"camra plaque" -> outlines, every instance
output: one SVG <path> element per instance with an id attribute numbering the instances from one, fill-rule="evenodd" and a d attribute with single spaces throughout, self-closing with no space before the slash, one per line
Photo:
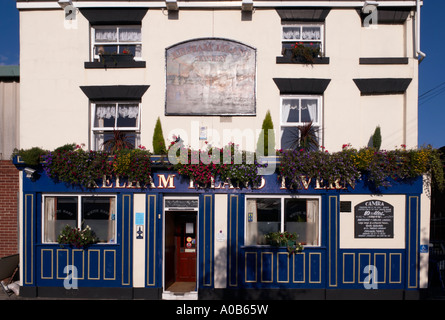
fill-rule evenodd
<path id="1" fill-rule="evenodd" d="M 365 201 L 355 206 L 354 210 L 355 218 L 355 238 L 379 239 L 384 238 L 394 238 L 394 207 L 387 202 L 375 200 L 368 200 L 370 201 Z"/>

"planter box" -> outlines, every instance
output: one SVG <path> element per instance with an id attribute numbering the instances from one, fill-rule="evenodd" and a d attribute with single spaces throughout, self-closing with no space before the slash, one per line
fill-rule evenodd
<path id="1" fill-rule="evenodd" d="M 131 54 L 103 54 L 101 55 L 100 56 L 100 62 L 105 63 L 112 63 L 117 64 L 121 62 L 127 62 L 134 61 L 134 56 Z"/>

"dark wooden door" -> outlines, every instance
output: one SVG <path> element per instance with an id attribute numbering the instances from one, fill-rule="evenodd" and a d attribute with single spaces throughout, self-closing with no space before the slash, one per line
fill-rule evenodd
<path id="1" fill-rule="evenodd" d="M 192 213 L 187 213 L 176 220 L 176 224 L 177 232 L 175 237 L 176 243 L 176 259 L 177 263 L 176 268 L 176 281 L 187 282 L 196 282 L 196 266 L 197 250 L 196 243 L 197 245 L 196 232 L 196 214 Z"/>
<path id="2" fill-rule="evenodd" d="M 184 244 L 185 241 L 179 237 L 177 237 L 177 264 L 176 281 L 192 282 L 196 282 L 196 248 L 187 248 L 187 243 Z"/>

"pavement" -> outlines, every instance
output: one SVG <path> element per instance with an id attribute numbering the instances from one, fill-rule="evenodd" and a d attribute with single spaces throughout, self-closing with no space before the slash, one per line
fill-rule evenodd
<path id="1" fill-rule="evenodd" d="M 31 300 L 77 300 L 74 298 L 56 298 L 58 297 L 50 298 L 45 298 L 39 297 L 33 298 L 27 297 L 23 297 L 14 293 L 8 294 L 4 293 L 6 292 L 0 288 L 0 301 L 8 300 L 12 301 L 13 300 L 24 300 L 22 301 Z M 435 290 L 430 290 L 428 296 L 422 299 L 423 300 L 445 300 L 445 290 L 441 289 L 433 289 Z"/>

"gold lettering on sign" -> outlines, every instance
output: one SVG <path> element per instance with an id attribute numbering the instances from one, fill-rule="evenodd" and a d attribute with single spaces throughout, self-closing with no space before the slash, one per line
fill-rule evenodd
<path id="1" fill-rule="evenodd" d="M 159 189 L 163 189 L 165 188 L 170 189 L 174 189 L 176 188 L 174 184 L 174 177 L 177 175 L 171 174 L 170 173 L 166 179 L 165 175 L 159 174 L 158 175 L 159 183 L 157 188 Z"/>
<path id="2" fill-rule="evenodd" d="M 129 188 L 139 189 L 139 188 L 162 189 L 176 189 L 175 180 L 176 174 L 157 174 L 158 180 L 158 185 L 156 186 L 151 175 L 149 178 L 149 182 L 143 186 L 137 181 L 128 181 L 118 176 L 117 174 L 113 183 L 112 177 L 104 175 L 100 186 L 93 184 L 92 187 L 105 189 L 116 188 L 120 189 Z M 297 178 L 297 185 L 293 186 L 288 186 L 284 177 L 281 177 L 281 181 L 279 183 L 279 189 L 282 190 L 292 189 L 301 190 L 309 190 L 312 184 L 314 184 L 314 190 L 344 190 L 348 189 L 348 185 L 353 189 L 355 189 L 355 181 L 345 180 L 337 179 L 331 182 L 327 182 L 319 178 L 315 179 L 302 175 Z M 212 177 L 210 182 L 204 186 L 196 183 L 191 179 L 189 180 L 188 189 L 203 188 L 208 188 L 218 190 L 224 189 L 233 190 L 241 189 L 243 186 L 236 184 L 234 185 L 229 178 L 223 181 L 217 181 Z M 254 185 L 246 184 L 244 187 L 258 190 L 263 189 L 266 185 L 266 180 L 262 177 L 259 185 Z"/>

